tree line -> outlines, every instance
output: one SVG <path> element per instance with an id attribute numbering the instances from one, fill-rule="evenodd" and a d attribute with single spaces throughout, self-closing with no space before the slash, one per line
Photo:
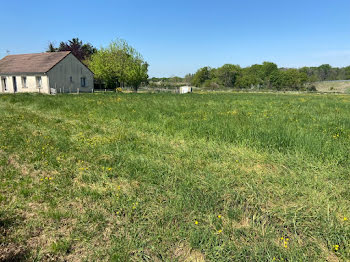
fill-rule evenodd
<path id="1" fill-rule="evenodd" d="M 199 69 L 195 74 L 186 76 L 185 78 L 190 79 L 190 83 L 194 86 L 214 89 L 222 87 L 231 88 L 239 88 L 243 89 L 254 88 L 260 88 L 281 90 L 290 89 L 294 90 L 313 89 L 312 83 L 317 81 L 336 80 L 346 80 L 350 79 L 350 66 L 342 68 L 334 68 L 327 64 L 322 65 L 318 67 L 303 67 L 298 69 L 290 68 L 279 68 L 275 63 L 269 62 L 264 62 L 261 64 L 256 64 L 248 67 L 242 68 L 238 65 L 226 64 L 221 67 L 217 68 L 204 67 Z"/>

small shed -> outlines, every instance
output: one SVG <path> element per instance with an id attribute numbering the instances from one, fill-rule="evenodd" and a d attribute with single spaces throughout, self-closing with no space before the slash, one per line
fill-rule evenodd
<path id="1" fill-rule="evenodd" d="M 192 87 L 188 86 L 181 86 L 179 89 L 179 93 L 182 94 L 188 93 L 192 93 Z"/>

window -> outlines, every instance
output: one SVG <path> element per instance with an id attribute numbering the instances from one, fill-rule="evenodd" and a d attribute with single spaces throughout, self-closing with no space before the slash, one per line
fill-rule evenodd
<path id="1" fill-rule="evenodd" d="M 73 78 L 74 77 L 70 76 L 70 83 L 73 83 Z"/>
<path id="2" fill-rule="evenodd" d="M 22 88 L 27 88 L 27 79 L 24 75 L 22 78 Z"/>
<path id="3" fill-rule="evenodd" d="M 4 89 L 4 91 L 7 91 L 7 85 L 6 78 L 1 78 L 2 85 Z"/>
<path id="4" fill-rule="evenodd" d="M 81 87 L 86 87 L 86 79 L 87 78 L 83 77 L 81 79 Z"/>
<path id="5" fill-rule="evenodd" d="M 41 76 L 37 76 L 36 79 L 36 86 L 39 88 L 43 87 L 42 86 L 42 80 Z"/>

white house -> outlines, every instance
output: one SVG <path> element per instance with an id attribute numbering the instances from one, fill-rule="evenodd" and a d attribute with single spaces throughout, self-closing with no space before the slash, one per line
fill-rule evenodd
<path id="1" fill-rule="evenodd" d="M 192 87 L 188 86 L 181 86 L 179 89 L 179 93 L 182 94 L 187 93 L 191 93 L 192 91 Z"/>
<path id="2" fill-rule="evenodd" d="M 9 55 L 0 60 L 0 93 L 34 92 L 47 93 L 62 93 L 93 92 L 93 73 L 70 52 L 68 50 L 63 52 L 57 52 L 16 55 Z"/>

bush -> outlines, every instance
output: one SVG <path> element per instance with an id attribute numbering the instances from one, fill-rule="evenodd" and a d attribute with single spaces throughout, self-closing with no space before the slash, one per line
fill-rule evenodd
<path id="1" fill-rule="evenodd" d="M 314 92 L 317 91 L 316 86 L 314 85 L 309 85 L 308 87 L 307 85 L 306 91 Z"/>

